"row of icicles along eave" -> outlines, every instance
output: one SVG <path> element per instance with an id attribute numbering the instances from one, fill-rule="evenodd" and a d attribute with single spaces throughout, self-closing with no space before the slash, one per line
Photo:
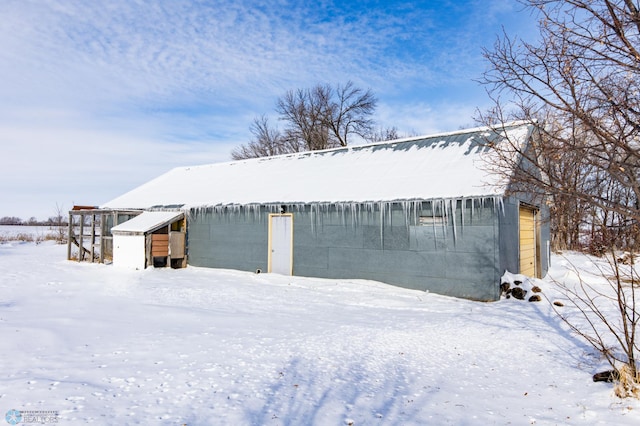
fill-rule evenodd
<path id="1" fill-rule="evenodd" d="M 503 196 L 476 196 L 470 197 L 432 199 L 359 202 L 317 202 L 250 204 L 224 204 L 210 206 L 182 207 L 186 214 L 192 220 L 204 215 L 212 214 L 227 215 L 240 215 L 257 220 L 261 220 L 273 214 L 287 214 L 304 213 L 309 214 L 312 230 L 316 230 L 323 225 L 323 219 L 336 214 L 344 226 L 357 226 L 365 222 L 370 223 L 374 220 L 378 222 L 382 229 L 386 225 L 392 225 L 393 211 L 398 209 L 402 210 L 405 227 L 418 226 L 420 221 L 420 217 L 429 217 L 434 218 L 431 222 L 435 232 L 440 227 L 444 233 L 453 232 L 454 239 L 458 237 L 458 227 L 465 227 L 465 216 L 473 220 L 476 209 L 489 207 L 496 211 L 504 213 Z"/>

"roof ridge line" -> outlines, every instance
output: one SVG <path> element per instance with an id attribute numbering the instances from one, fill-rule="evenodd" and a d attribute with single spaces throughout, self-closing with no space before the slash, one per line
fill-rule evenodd
<path id="1" fill-rule="evenodd" d="M 208 167 L 219 164 L 240 164 L 245 162 L 264 161 L 269 161 L 273 159 L 308 156 L 334 152 L 347 151 L 372 147 L 397 144 L 398 143 L 405 143 L 441 137 L 447 137 L 455 135 L 461 135 L 469 133 L 476 133 L 484 131 L 494 131 L 513 127 L 536 124 L 529 120 L 518 120 L 510 122 L 498 124 L 491 126 L 480 126 L 472 128 L 461 129 L 454 131 L 423 135 L 369 143 L 357 145 L 351 145 L 325 149 L 321 150 L 313 150 L 288 153 L 271 156 L 259 157 L 219 162 L 188 166 L 179 166 L 174 169 L 185 169 L 204 167 Z"/>

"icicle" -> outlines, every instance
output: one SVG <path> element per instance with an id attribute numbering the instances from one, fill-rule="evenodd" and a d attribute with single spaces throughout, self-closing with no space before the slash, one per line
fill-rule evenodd
<path id="1" fill-rule="evenodd" d="M 344 226 L 346 226 L 346 206 L 344 203 L 340 203 L 341 207 L 341 224 Z"/>
<path id="2" fill-rule="evenodd" d="M 357 203 L 351 203 L 352 215 L 352 219 L 351 224 L 353 229 L 357 228 L 357 227 L 359 223 L 359 204 Z"/>
<path id="3" fill-rule="evenodd" d="M 342 202 L 344 203 L 340 203 L 340 222 L 342 226 L 346 228 L 348 224 L 349 207 L 348 203 Z"/>
<path id="4" fill-rule="evenodd" d="M 230 220 L 234 215 L 248 220 L 263 221 L 265 213 L 280 213 L 283 204 L 287 212 L 302 214 L 308 214 L 312 233 L 317 236 L 322 230 L 325 219 L 335 217 L 343 226 L 355 229 L 366 224 L 372 225 L 378 221 L 381 245 L 384 249 L 385 226 L 394 226 L 394 217 L 401 209 L 406 230 L 409 238 L 411 234 L 411 226 L 420 226 L 420 215 L 430 209 L 433 235 L 434 239 L 438 238 L 439 223 L 442 228 L 443 237 L 447 239 L 449 230 L 453 232 L 454 242 L 463 237 L 465 228 L 472 225 L 477 215 L 476 209 L 493 207 L 494 211 L 505 213 L 504 199 L 500 196 L 447 198 L 424 200 L 373 201 L 359 202 L 325 202 L 295 203 L 241 204 L 189 206 L 182 206 L 189 221 L 212 214 Z M 457 201 L 461 203 L 460 216 L 460 224 L 457 223 Z"/>
<path id="5" fill-rule="evenodd" d="M 411 223 L 414 226 L 418 225 L 417 224 L 417 202 L 414 200 L 411 207 L 412 210 L 410 214 L 411 214 L 411 218 L 413 219 Z"/>
<path id="6" fill-rule="evenodd" d="M 504 201 L 503 197 L 495 197 L 493 198 L 498 198 L 498 203 L 501 211 L 503 215 L 505 214 L 504 205 Z"/>
<path id="7" fill-rule="evenodd" d="M 407 201 L 402 201 L 400 204 L 402 209 L 405 222 L 405 226 L 408 232 L 409 228 L 409 202 Z"/>
<path id="8" fill-rule="evenodd" d="M 434 243 L 437 238 L 436 216 L 435 213 L 435 204 L 434 200 L 429 202 L 432 218 L 432 225 L 434 236 Z"/>
<path id="9" fill-rule="evenodd" d="M 439 206 L 440 210 L 439 213 L 440 213 L 443 219 L 442 221 L 443 235 L 446 239 L 448 235 L 448 224 L 449 220 L 447 208 L 446 204 L 446 200 L 442 199 L 438 201 Z"/>
<path id="10" fill-rule="evenodd" d="M 385 210 L 384 206 L 382 202 L 379 202 L 380 218 L 380 236 L 381 248 L 384 249 L 384 232 L 383 234 L 384 226 L 384 216 Z"/>
<path id="11" fill-rule="evenodd" d="M 449 202 L 452 220 L 453 226 L 453 233 L 454 243 L 456 242 L 457 238 L 456 216 L 456 208 L 457 200 L 453 199 L 449 199 Z"/>
<path id="12" fill-rule="evenodd" d="M 478 200 L 476 199 L 472 199 L 471 206 L 471 221 L 473 224 L 474 216 L 474 210 L 475 202 Z"/>

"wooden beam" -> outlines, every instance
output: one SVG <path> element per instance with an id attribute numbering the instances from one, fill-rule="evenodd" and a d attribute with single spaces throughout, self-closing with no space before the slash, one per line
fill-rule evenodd
<path id="1" fill-rule="evenodd" d="M 71 260 L 71 248 L 73 232 L 73 216 L 70 212 L 69 214 L 68 227 L 68 231 L 67 256 L 67 260 Z"/>
<path id="2" fill-rule="evenodd" d="M 95 254 L 95 214 L 91 214 L 91 241 L 90 252 L 91 260 L 92 264 L 94 262 Z"/>
<path id="3" fill-rule="evenodd" d="M 149 235 L 145 235 L 145 268 L 153 265 L 152 248 L 152 239 L 151 234 L 147 234 Z"/>
<path id="4" fill-rule="evenodd" d="M 79 239 L 78 241 L 80 250 L 79 251 L 78 260 L 79 262 L 83 260 L 84 260 L 84 247 L 83 243 L 84 229 L 84 214 L 80 214 L 80 226 Z"/>
<path id="5" fill-rule="evenodd" d="M 104 238 L 105 222 L 106 224 L 105 217 L 108 215 L 103 213 L 100 217 L 100 231 L 99 240 L 100 248 L 99 261 L 100 263 L 104 263 L 105 247 L 106 247 Z"/>

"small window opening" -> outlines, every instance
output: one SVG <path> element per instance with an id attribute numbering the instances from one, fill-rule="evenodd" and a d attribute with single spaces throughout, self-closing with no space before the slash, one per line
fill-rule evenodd
<path id="1" fill-rule="evenodd" d="M 419 225 L 422 226 L 442 225 L 446 222 L 444 222 L 444 217 L 440 216 L 420 216 L 419 219 Z"/>

